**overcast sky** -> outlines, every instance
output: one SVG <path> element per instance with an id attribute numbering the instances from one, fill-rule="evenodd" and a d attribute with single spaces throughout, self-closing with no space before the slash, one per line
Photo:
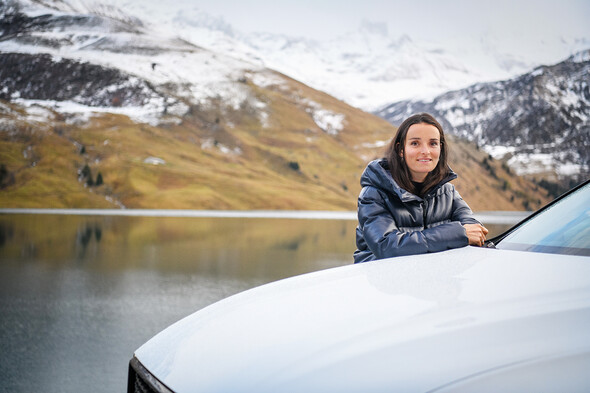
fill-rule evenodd
<path id="1" fill-rule="evenodd" d="M 403 0 L 211 0 L 177 0 L 169 4 L 188 3 L 216 16 L 221 16 L 236 29 L 243 32 L 264 31 L 283 33 L 290 35 L 317 38 L 332 38 L 343 33 L 355 30 L 363 19 L 375 22 L 386 22 L 391 35 L 396 36 L 406 33 L 413 37 L 425 39 L 453 38 L 481 32 L 490 31 L 519 40 L 529 37 L 584 37 L 590 40 L 590 0 L 498 0 L 490 1 L 468 0 L 423 0 L 419 1 Z"/>

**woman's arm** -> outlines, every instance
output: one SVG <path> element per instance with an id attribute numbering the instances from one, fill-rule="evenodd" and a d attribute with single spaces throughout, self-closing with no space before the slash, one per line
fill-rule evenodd
<path id="1" fill-rule="evenodd" d="M 474 218 L 472 210 L 470 208 L 457 191 L 453 188 L 453 221 L 459 221 L 463 226 L 469 241 L 469 245 L 480 246 L 484 245 L 486 234 L 487 236 L 488 230 L 481 223 Z"/>
<path id="2" fill-rule="evenodd" d="M 466 234 L 469 240 L 469 245 L 478 246 L 482 247 L 485 241 L 488 231 L 485 227 L 480 224 L 464 224 L 463 227 L 465 228 Z"/>
<path id="3" fill-rule="evenodd" d="M 460 247 L 468 245 L 468 238 L 464 229 L 460 222 L 451 222 L 427 229 L 412 231 L 399 231 L 394 218 L 386 207 L 383 198 L 375 188 L 366 187 L 359 197 L 358 212 L 359 226 L 362 232 L 364 240 L 376 259 L 380 259 L 397 256 L 442 251 L 447 249 Z"/>
<path id="4" fill-rule="evenodd" d="M 456 189 L 453 188 L 452 216 L 452 221 L 457 221 L 463 224 L 481 224 L 474 216 L 472 211 L 468 205 L 463 199 Z"/>

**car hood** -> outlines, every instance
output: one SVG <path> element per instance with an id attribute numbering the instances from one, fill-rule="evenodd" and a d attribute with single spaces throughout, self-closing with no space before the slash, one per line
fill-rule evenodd
<path id="1" fill-rule="evenodd" d="M 556 369 L 558 363 L 566 371 L 573 358 L 582 357 L 590 366 L 590 258 L 466 247 L 439 253 L 389 259 L 319 271 L 267 284 L 230 297 L 205 308 L 170 326 L 138 349 L 135 356 L 156 378 L 176 392 L 281 391 L 417 391 L 448 390 L 493 376 L 499 370 Z"/>

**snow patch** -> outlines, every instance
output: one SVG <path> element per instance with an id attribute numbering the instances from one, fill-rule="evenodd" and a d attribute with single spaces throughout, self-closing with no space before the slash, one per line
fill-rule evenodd
<path id="1" fill-rule="evenodd" d="M 33 122 L 46 123 L 54 120 L 54 113 L 45 107 L 38 105 L 30 105 L 27 110 L 26 120 L 32 121 Z"/>
<path id="2" fill-rule="evenodd" d="M 144 163 L 147 164 L 156 165 L 154 166 L 161 165 L 165 165 L 166 163 L 166 161 L 160 158 L 151 156 L 143 160 Z"/>
<path id="3" fill-rule="evenodd" d="M 261 125 L 264 128 L 269 128 L 270 126 L 270 117 L 269 113 L 264 110 L 267 108 L 267 104 L 264 102 L 256 100 L 255 102 L 254 100 L 253 106 L 256 110 L 257 115 Z"/>
<path id="4" fill-rule="evenodd" d="M 270 117 L 268 113 L 264 111 L 260 110 L 259 112 L 258 110 L 258 118 L 263 128 L 270 128 Z"/>
<path id="5" fill-rule="evenodd" d="M 571 162 L 561 162 L 556 160 L 554 155 L 550 153 L 535 153 L 529 154 L 525 153 L 521 154 L 516 153 L 506 162 L 519 176 L 528 175 L 541 174 L 549 172 L 553 172 L 561 176 L 568 176 L 578 174 L 588 170 L 584 165 Z"/>
<path id="6" fill-rule="evenodd" d="M 249 72 L 245 75 L 256 85 L 263 88 L 267 88 L 275 86 L 279 86 L 282 87 L 286 86 L 285 80 L 274 73 L 269 71 L 261 72 L 253 73 Z"/>
<path id="7" fill-rule="evenodd" d="M 319 104 L 310 100 L 303 100 L 307 106 L 306 110 L 312 117 L 317 126 L 329 135 L 337 135 L 344 127 L 345 115 L 325 109 Z"/>
<path id="8" fill-rule="evenodd" d="M 343 122 L 345 118 L 344 114 L 335 113 L 328 110 L 322 109 L 314 110 L 312 115 L 315 123 L 322 129 L 327 133 L 331 135 L 337 135 L 343 128 Z"/>
<path id="9" fill-rule="evenodd" d="M 484 147 L 483 145 L 483 150 L 490 155 L 495 159 L 501 159 L 505 157 L 506 155 L 515 153 L 517 149 L 516 147 L 512 146 L 489 145 L 485 145 Z"/>
<path id="10" fill-rule="evenodd" d="M 378 141 L 371 143 L 363 143 L 361 146 L 364 148 L 369 148 L 371 149 L 376 148 L 380 148 L 384 147 L 388 145 L 390 141 L 388 140 L 384 140 L 386 141 Z"/>
<path id="11" fill-rule="evenodd" d="M 225 145 L 220 143 L 213 138 L 209 138 L 204 141 L 201 145 L 202 150 L 206 150 L 217 149 L 222 153 L 227 155 L 236 156 L 242 154 L 242 150 L 238 147 L 231 148 Z"/>
<path id="12" fill-rule="evenodd" d="M 44 121 L 53 119 L 52 111 L 66 115 L 66 123 L 81 125 L 89 122 L 92 117 L 102 115 L 107 113 L 124 115 L 136 122 L 154 125 L 160 124 L 165 105 L 161 102 L 151 102 L 144 106 L 130 107 L 103 107 L 89 106 L 70 101 L 36 100 L 20 99 L 16 99 L 12 102 L 27 108 L 28 120 Z M 169 108 L 167 113 L 173 116 L 178 116 L 182 113 L 186 112 L 188 108 L 185 104 L 179 103 Z M 51 117 L 40 118 L 44 114 Z M 180 119 L 173 119 L 174 122 L 180 122 Z"/>

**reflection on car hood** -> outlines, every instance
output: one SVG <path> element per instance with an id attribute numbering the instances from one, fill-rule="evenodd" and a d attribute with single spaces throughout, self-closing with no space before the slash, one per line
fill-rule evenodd
<path id="1" fill-rule="evenodd" d="M 335 268 L 283 280 L 240 293 L 203 309 L 169 327 L 136 351 L 136 357 L 155 376 L 175 391 L 299 391 L 390 391 L 394 389 L 409 391 L 430 391 L 456 385 L 495 370 L 574 356 L 590 356 L 590 258 L 466 247 L 439 253 L 397 258 Z"/>

